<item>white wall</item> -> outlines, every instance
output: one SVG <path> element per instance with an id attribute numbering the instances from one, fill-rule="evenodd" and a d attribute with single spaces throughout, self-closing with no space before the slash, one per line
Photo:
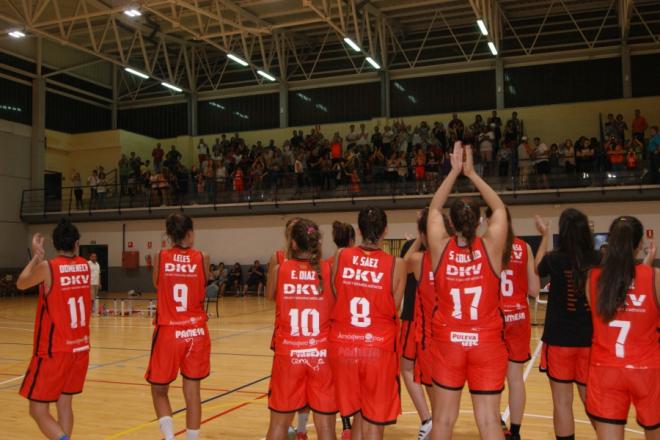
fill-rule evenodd
<path id="1" fill-rule="evenodd" d="M 265 262 L 273 252 L 283 245 L 283 229 L 288 217 L 277 215 L 205 218 L 195 219 L 196 245 L 211 255 L 213 261 L 249 263 L 255 259 Z M 584 211 L 594 223 L 595 232 L 606 232 L 615 215 L 628 214 L 637 216 L 647 229 L 654 229 L 660 235 L 660 202 L 630 202 L 590 204 L 513 206 L 511 209 L 516 233 L 520 235 L 536 235 L 532 218 L 534 214 L 540 214 L 550 220 L 553 232 L 557 232 L 557 221 L 562 210 L 572 206 Z M 121 266 L 122 222 L 96 222 L 78 224 L 82 235 L 81 244 L 89 244 L 93 239 L 98 244 L 109 244 L 109 266 Z M 142 266 L 146 255 L 155 253 L 165 238 L 163 219 L 126 222 L 126 240 L 134 243 L 134 250 L 140 250 Z M 335 219 L 353 223 L 357 231 L 357 212 L 315 213 L 303 215 L 319 223 L 325 238 L 324 254 L 331 255 L 335 249 L 331 239 L 331 224 Z M 390 210 L 388 214 L 390 238 L 404 238 L 406 234 L 415 235 L 416 212 L 411 210 Z M 28 227 L 30 234 L 36 232 L 49 233 L 53 225 L 32 225 Z M 149 241 L 153 244 L 152 250 L 146 247 Z"/>
<path id="2" fill-rule="evenodd" d="M 2 247 L 0 251 L 0 268 L 14 268 L 23 266 L 27 258 L 26 248 L 27 234 L 27 229 L 20 219 L 20 204 L 22 191 L 30 187 L 30 138 L 31 132 L 30 127 L 0 120 L 0 237 L 2 237 Z"/>

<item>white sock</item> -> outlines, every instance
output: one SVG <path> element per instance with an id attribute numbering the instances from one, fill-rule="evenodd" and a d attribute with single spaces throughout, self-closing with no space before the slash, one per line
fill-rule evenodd
<path id="1" fill-rule="evenodd" d="M 186 439 L 189 440 L 196 440 L 199 438 L 199 434 L 200 430 L 198 428 L 197 430 L 187 429 L 186 434 Z"/>
<path id="2" fill-rule="evenodd" d="M 172 417 L 168 416 L 164 416 L 159 419 L 159 423 L 160 429 L 165 439 L 166 440 L 174 440 L 174 434 L 173 421 Z"/>
<path id="3" fill-rule="evenodd" d="M 309 412 L 298 412 L 298 422 L 296 432 L 299 433 L 306 433 L 307 429 L 307 423 L 309 415 Z"/>

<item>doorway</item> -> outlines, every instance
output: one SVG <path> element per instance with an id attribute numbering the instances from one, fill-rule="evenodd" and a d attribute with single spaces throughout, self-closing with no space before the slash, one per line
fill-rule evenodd
<path id="1" fill-rule="evenodd" d="M 100 266 L 101 274 L 101 286 L 100 291 L 108 291 L 108 245 L 99 245 L 95 244 L 93 245 L 80 245 L 79 250 L 80 256 L 88 260 L 89 260 L 89 256 L 93 253 L 96 253 L 98 262 Z"/>

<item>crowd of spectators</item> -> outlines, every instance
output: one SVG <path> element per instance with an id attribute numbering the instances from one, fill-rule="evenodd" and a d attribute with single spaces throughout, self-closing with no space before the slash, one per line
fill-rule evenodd
<path id="1" fill-rule="evenodd" d="M 383 127 L 375 126 L 371 132 L 365 125 L 349 125 L 347 133 L 324 133 L 318 125 L 305 134 L 302 130 L 293 130 L 290 138 L 278 145 L 273 139 L 266 144 L 259 141 L 249 147 L 238 132 L 229 137 L 224 134 L 210 142 L 201 137 L 196 146 L 196 161 L 190 168 L 183 165 L 181 153 L 173 145 L 166 151 L 159 142 L 147 160 L 131 153 L 118 161 L 118 177 L 121 194 L 130 198 L 138 194 L 145 194 L 151 206 L 176 205 L 191 199 L 195 203 L 209 203 L 215 200 L 240 200 L 263 197 L 265 193 L 291 189 L 293 198 L 341 190 L 351 194 L 359 194 L 364 183 L 387 192 L 432 192 L 450 169 L 449 157 L 454 142 L 459 139 L 471 144 L 475 154 L 475 167 L 484 177 L 509 179 L 516 176 L 518 188 L 549 187 L 551 175 L 588 176 L 592 173 L 619 173 L 626 170 L 638 170 L 646 159 L 655 180 L 660 159 L 660 137 L 657 126 L 651 127 L 637 109 L 629 128 L 622 114 L 609 114 L 601 127 L 601 138 L 583 136 L 548 145 L 538 137 L 525 137 L 523 122 L 514 111 L 504 124 L 495 110 L 486 118 L 478 114 L 471 123 L 466 123 L 455 113 L 447 124 L 437 121 L 430 125 L 424 121 L 414 127 L 402 119 L 394 120 Z M 87 180 L 92 208 L 104 208 L 108 187 L 103 167 L 98 167 Z M 76 199 L 76 209 L 82 209 L 82 180 L 76 172 L 72 178 Z"/>
<path id="2" fill-rule="evenodd" d="M 207 296 L 212 298 L 219 297 L 232 293 L 236 296 L 246 296 L 249 289 L 255 289 L 257 296 L 264 295 L 265 291 L 266 275 L 265 269 L 258 260 L 255 260 L 252 266 L 249 267 L 246 278 L 243 274 L 243 269 L 240 263 L 235 263 L 229 270 L 222 261 L 218 264 L 211 264 L 210 269 L 211 275 L 207 284 Z"/>

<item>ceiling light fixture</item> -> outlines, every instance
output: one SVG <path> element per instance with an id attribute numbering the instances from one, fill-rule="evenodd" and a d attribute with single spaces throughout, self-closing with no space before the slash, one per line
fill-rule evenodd
<path id="1" fill-rule="evenodd" d="M 498 51 L 496 47 L 493 42 L 489 41 L 488 44 L 488 46 L 493 56 L 497 56 L 498 55 Z"/>
<path id="2" fill-rule="evenodd" d="M 174 91 L 178 92 L 182 92 L 183 90 L 177 86 L 171 84 L 166 82 L 161 82 L 161 85 Z"/>
<path id="3" fill-rule="evenodd" d="M 20 39 L 25 37 L 26 35 L 25 33 L 19 30 L 14 30 L 10 32 L 7 34 L 11 37 L 15 39 Z"/>
<path id="4" fill-rule="evenodd" d="M 257 73 L 264 78 L 268 80 L 273 82 L 276 81 L 276 78 L 268 73 L 262 70 L 257 70 Z"/>
<path id="5" fill-rule="evenodd" d="M 143 79 L 149 79 L 149 76 L 141 72 L 136 70 L 129 67 L 126 67 L 124 70 L 127 72 L 139 77 Z"/>
<path id="6" fill-rule="evenodd" d="M 142 14 L 139 10 L 134 8 L 129 8 L 131 9 L 124 10 L 124 14 L 132 18 L 134 18 L 142 15 Z"/>
<path id="7" fill-rule="evenodd" d="M 232 60 L 244 67 L 246 67 L 248 66 L 248 62 L 247 62 L 241 58 L 235 55 L 230 53 L 231 54 L 227 54 L 227 57 Z"/>
<path id="8" fill-rule="evenodd" d="M 477 24 L 482 34 L 482 35 L 486 36 L 488 35 L 488 31 L 484 22 L 482 19 L 478 19 L 477 22 Z"/>
<path id="9" fill-rule="evenodd" d="M 361 52 L 361 48 L 350 38 L 348 37 L 344 37 L 344 42 L 348 45 L 356 52 Z"/>
<path id="10" fill-rule="evenodd" d="M 366 59 L 366 61 L 370 63 L 375 69 L 380 69 L 381 67 L 374 59 L 369 56 L 367 56 Z"/>

